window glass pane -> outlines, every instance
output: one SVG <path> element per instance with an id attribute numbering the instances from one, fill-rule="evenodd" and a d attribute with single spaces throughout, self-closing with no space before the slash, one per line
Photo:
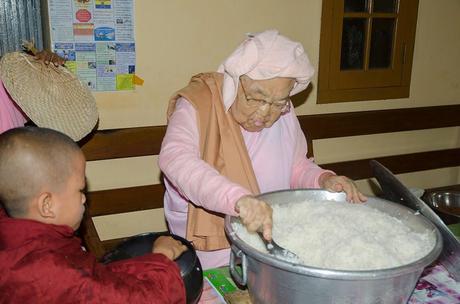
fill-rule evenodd
<path id="1" fill-rule="evenodd" d="M 370 53 L 369 64 L 369 68 L 386 68 L 390 67 L 391 63 L 393 47 L 394 29 L 395 19 L 391 18 L 374 18 L 372 22 L 371 40 Z"/>
<path id="2" fill-rule="evenodd" d="M 374 0 L 373 5 L 373 12 L 382 13 L 395 13 L 396 11 L 396 5 L 398 0 Z"/>
<path id="3" fill-rule="evenodd" d="M 367 19 L 363 18 L 344 18 L 343 23 L 342 41 L 341 50 L 341 70 L 359 69 L 363 68 L 365 44 L 365 38 Z"/>
<path id="4" fill-rule="evenodd" d="M 344 3 L 344 12 L 367 12 L 368 10 L 368 1 L 366 0 L 345 0 Z"/>

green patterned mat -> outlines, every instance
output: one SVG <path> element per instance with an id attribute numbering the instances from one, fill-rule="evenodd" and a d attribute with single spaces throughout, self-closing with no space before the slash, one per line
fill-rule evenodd
<path id="1" fill-rule="evenodd" d="M 458 223 L 456 224 L 448 225 L 448 227 L 454 234 L 459 240 L 460 238 L 460 223 Z"/>

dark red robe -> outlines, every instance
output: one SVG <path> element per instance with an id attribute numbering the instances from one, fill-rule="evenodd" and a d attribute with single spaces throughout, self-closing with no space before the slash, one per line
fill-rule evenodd
<path id="1" fill-rule="evenodd" d="M 57 226 L 30 220 L 16 219 L 8 217 L 0 206 L 0 303 L 185 303 L 185 290 L 177 265 L 161 254 L 149 254 L 145 256 L 116 262 L 106 265 L 97 262 L 93 255 L 82 250 L 80 239 L 74 236 L 72 229 L 66 226 Z"/>

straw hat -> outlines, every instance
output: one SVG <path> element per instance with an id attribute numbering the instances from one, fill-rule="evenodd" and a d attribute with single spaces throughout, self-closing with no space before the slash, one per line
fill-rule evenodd
<path id="1" fill-rule="evenodd" d="M 48 66 L 31 56 L 20 52 L 12 52 L 4 55 L 0 62 L 0 78 L 9 94 L 22 110 L 37 126 L 50 128 L 63 132 L 76 141 L 80 140 L 92 130 L 98 121 L 98 113 L 94 97 L 87 87 L 81 83 L 75 75 L 62 66 L 56 67 L 52 64 Z"/>

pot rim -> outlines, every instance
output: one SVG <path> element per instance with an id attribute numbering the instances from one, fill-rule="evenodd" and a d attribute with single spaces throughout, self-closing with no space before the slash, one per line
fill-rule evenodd
<path id="1" fill-rule="evenodd" d="M 192 243 L 183 237 L 180 236 L 176 234 L 171 233 L 168 231 L 161 231 L 159 232 L 146 232 L 134 235 L 128 238 L 128 240 L 132 238 L 140 237 L 157 236 L 157 237 L 162 236 L 170 236 L 175 239 L 178 240 L 187 247 L 187 250 L 192 252 L 193 259 L 193 263 L 189 264 L 186 269 L 181 270 L 181 277 L 183 272 L 183 276 L 187 275 L 192 272 L 193 268 L 197 266 L 197 262 L 200 263 L 201 268 L 201 264 L 199 260 L 195 249 Z M 180 257 L 180 256 L 173 261 L 177 263 L 177 261 Z"/>
<path id="2" fill-rule="evenodd" d="M 232 245 L 243 251 L 243 253 L 257 260 L 262 263 L 290 272 L 311 276 L 330 279 L 345 280 L 375 280 L 398 276 L 416 271 L 424 268 L 430 264 L 438 258 L 442 250 L 443 243 L 441 234 L 436 226 L 417 211 L 415 211 L 403 205 L 379 198 L 374 198 L 392 205 L 396 205 L 401 208 L 405 209 L 414 215 L 419 217 L 420 220 L 426 223 L 435 234 L 435 244 L 430 252 L 425 256 L 408 264 L 402 265 L 397 267 L 373 270 L 337 270 L 308 266 L 277 259 L 269 254 L 259 251 L 246 243 L 237 236 L 231 225 L 231 221 L 235 216 L 226 215 L 225 220 L 225 231 Z M 264 193 L 258 196 L 286 192 L 308 192 L 313 191 L 330 193 L 329 191 L 317 189 L 298 189 L 294 190 L 281 190 Z"/>

